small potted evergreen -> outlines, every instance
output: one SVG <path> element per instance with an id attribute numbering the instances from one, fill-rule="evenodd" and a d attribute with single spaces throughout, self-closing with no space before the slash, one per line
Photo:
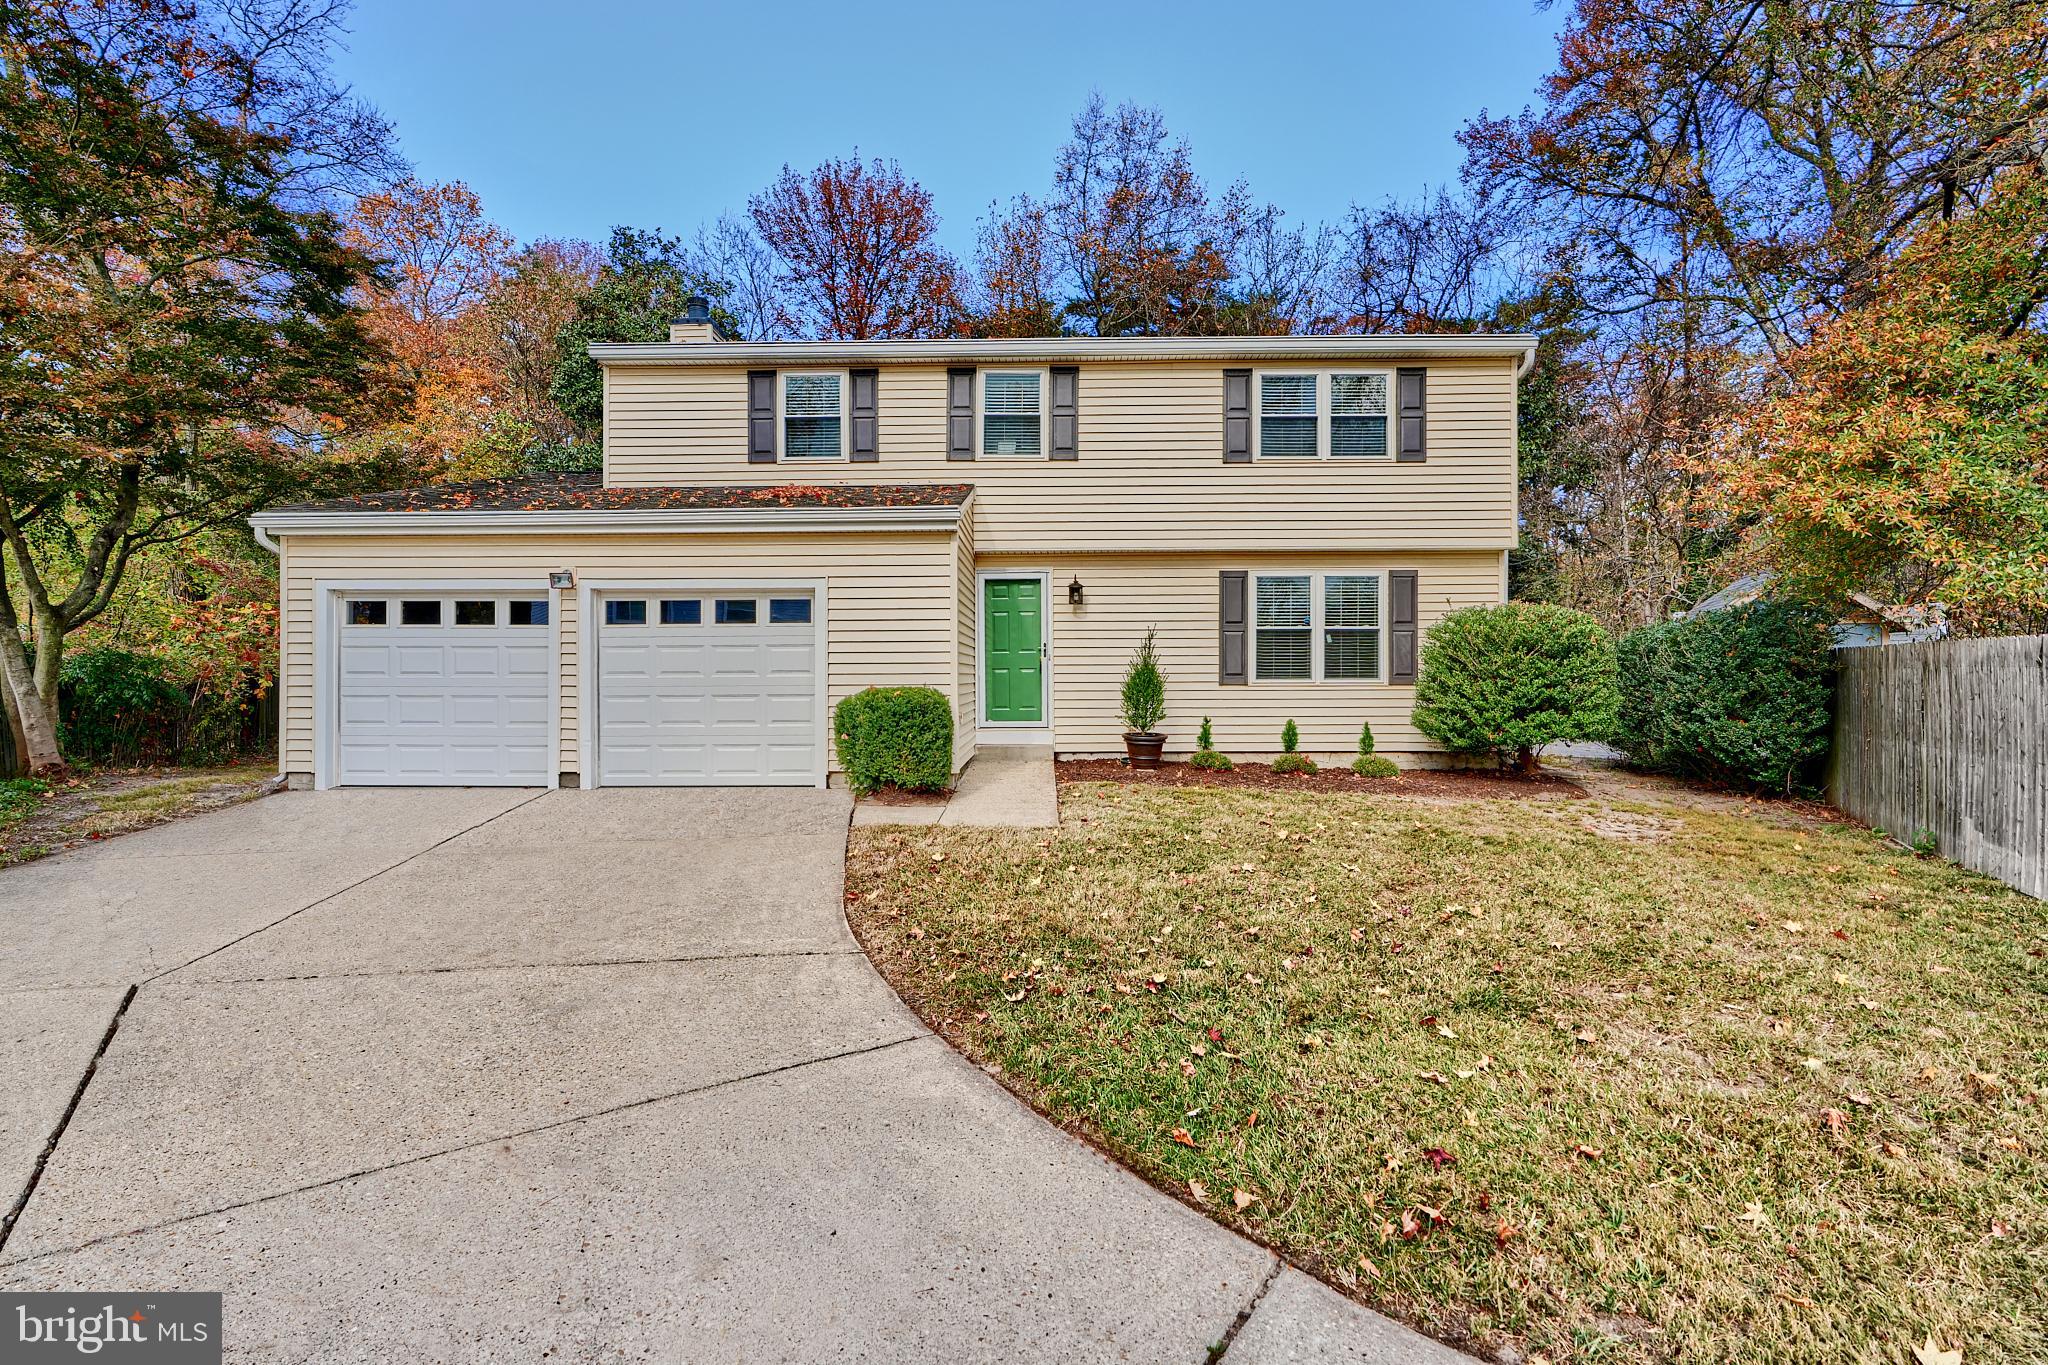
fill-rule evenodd
<path id="1" fill-rule="evenodd" d="M 1126 729 L 1124 736 L 1130 765 L 1135 769 L 1157 769 L 1166 737 L 1158 728 L 1165 715 L 1165 679 L 1156 659 L 1155 630 L 1149 629 L 1128 667 L 1122 686 L 1121 709 Z"/>

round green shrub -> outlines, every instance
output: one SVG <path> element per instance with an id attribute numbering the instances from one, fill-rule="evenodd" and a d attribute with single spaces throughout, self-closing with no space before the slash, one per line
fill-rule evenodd
<path id="1" fill-rule="evenodd" d="M 1229 757 L 1211 748 L 1205 748 L 1197 751 L 1188 758 L 1188 765 L 1195 768 L 1216 771 L 1231 771 L 1234 767 L 1234 763 Z"/>
<path id="2" fill-rule="evenodd" d="M 1285 774 L 1313 774 L 1319 769 L 1314 761 L 1305 755 L 1293 752 L 1285 752 L 1273 760 L 1271 767 L 1274 772 Z"/>
<path id="3" fill-rule="evenodd" d="M 1399 767 L 1390 760 L 1375 754 L 1361 754 L 1351 765 L 1353 771 L 1363 776 L 1378 778 L 1395 777 L 1399 775 Z"/>
<path id="4" fill-rule="evenodd" d="M 1813 779 L 1830 743 L 1834 687 L 1829 614 L 1813 606 L 1768 599 L 1637 629 L 1619 644 L 1620 708 L 1614 739 L 1636 767 L 1787 792 Z"/>
<path id="5" fill-rule="evenodd" d="M 1604 628 L 1590 615 L 1558 606 L 1512 603 L 1460 610 L 1444 617 L 1429 630 L 1422 652 L 1413 719 L 1419 730 L 1454 752 L 1490 754 L 1532 771 L 1537 749 L 1550 742 L 1605 739 L 1613 728 L 1618 703 L 1615 646 Z"/>
<path id="6" fill-rule="evenodd" d="M 953 719 L 951 705 L 942 693 L 929 687 L 868 688 L 842 700 L 834 711 L 834 734 L 839 759 L 850 789 L 863 794 L 884 786 L 923 791 L 945 790 L 952 776 Z"/>

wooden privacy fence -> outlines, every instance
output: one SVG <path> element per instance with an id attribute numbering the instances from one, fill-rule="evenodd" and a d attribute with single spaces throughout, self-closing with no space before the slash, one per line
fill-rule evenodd
<path id="1" fill-rule="evenodd" d="M 1837 707 L 1827 786 L 1833 804 L 1908 843 L 1930 832 L 1944 856 L 2041 899 L 2048 899 L 2048 635 L 1843 649 L 1838 651 Z"/>

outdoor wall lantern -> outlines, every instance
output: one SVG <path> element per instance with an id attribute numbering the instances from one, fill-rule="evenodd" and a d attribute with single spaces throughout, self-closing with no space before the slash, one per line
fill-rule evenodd
<path id="1" fill-rule="evenodd" d="M 1084 586 L 1076 575 L 1067 588 L 1067 595 L 1070 606 L 1079 607 L 1084 604 Z"/>

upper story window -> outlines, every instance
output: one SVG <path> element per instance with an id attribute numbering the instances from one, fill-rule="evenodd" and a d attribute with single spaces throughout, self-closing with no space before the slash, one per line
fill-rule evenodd
<path id="1" fill-rule="evenodd" d="M 846 452 L 846 377 L 843 372 L 783 372 L 781 421 L 782 457 L 789 460 L 845 458 Z"/>
<path id="2" fill-rule="evenodd" d="M 1388 419 L 1392 377 L 1389 371 L 1348 370 L 1307 372 L 1260 371 L 1254 385 L 1256 453 L 1260 459 L 1381 459 L 1389 457 Z"/>
<path id="3" fill-rule="evenodd" d="M 1038 457 L 1044 455 L 1045 399 L 1045 371 L 1006 371 L 982 370 L 979 375 L 981 390 L 981 455 Z"/>

